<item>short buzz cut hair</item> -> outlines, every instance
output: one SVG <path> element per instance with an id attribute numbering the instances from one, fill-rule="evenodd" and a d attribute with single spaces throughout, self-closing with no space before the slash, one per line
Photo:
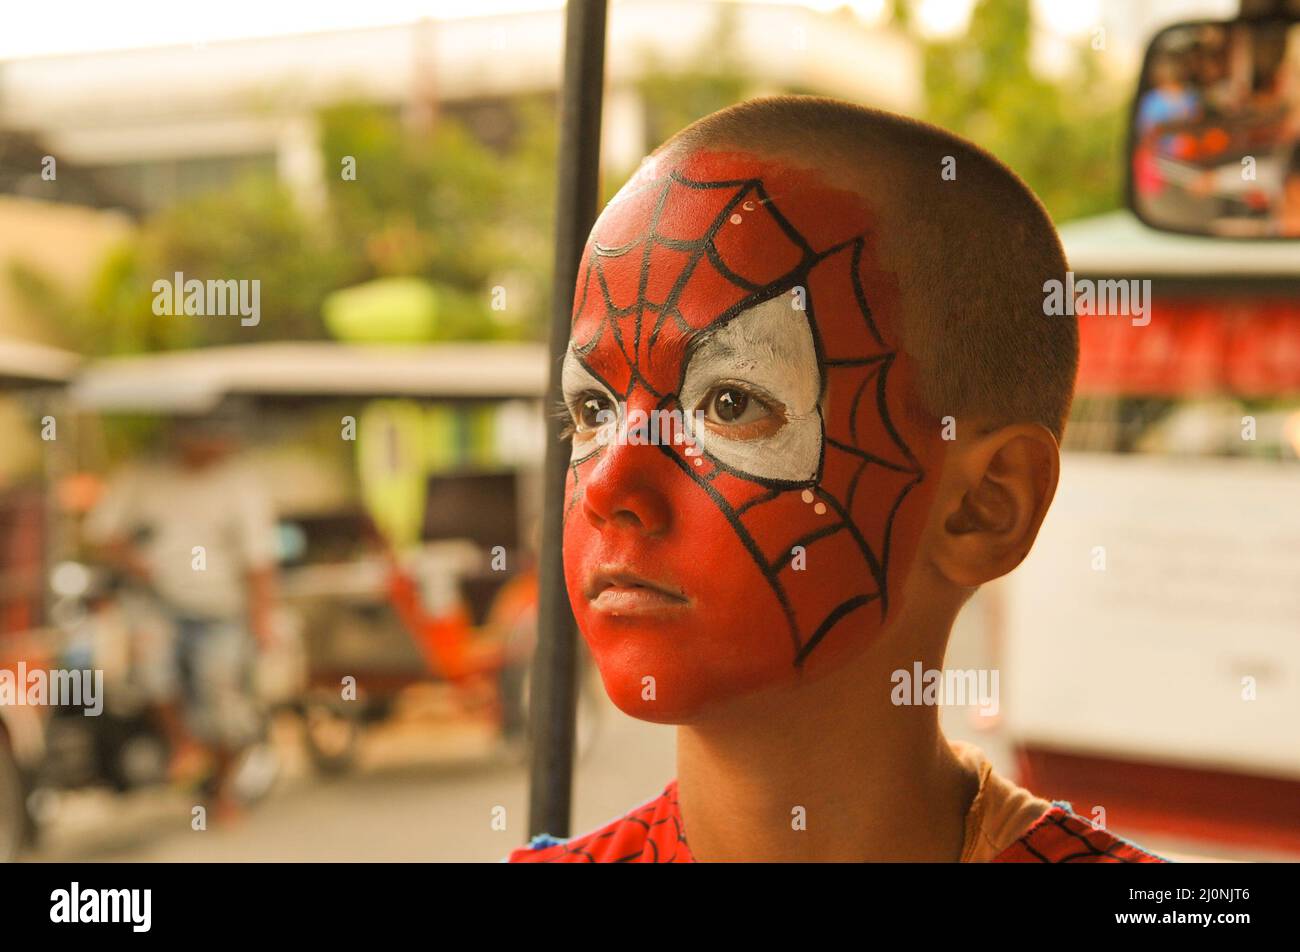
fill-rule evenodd
<path id="1" fill-rule="evenodd" d="M 1056 230 L 1040 201 L 1015 173 L 985 150 L 938 127 L 893 114 L 823 97 L 783 96 L 749 100 L 707 116 L 679 132 L 656 151 L 663 155 L 714 149 L 744 151 L 820 172 L 828 184 L 858 193 L 874 210 L 881 225 L 872 238 L 884 267 L 897 272 L 902 313 L 899 334 L 903 351 L 919 366 L 916 399 L 935 417 L 982 418 L 997 426 L 1028 422 L 1043 424 L 1060 440 L 1072 399 L 1078 360 L 1078 327 L 1074 316 L 1047 316 L 1045 282 L 1065 280 L 1068 267 Z"/>

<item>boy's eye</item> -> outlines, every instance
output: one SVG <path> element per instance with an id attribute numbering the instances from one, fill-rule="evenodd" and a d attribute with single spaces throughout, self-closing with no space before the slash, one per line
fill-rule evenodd
<path id="1" fill-rule="evenodd" d="M 579 432 L 597 429 L 609 421 L 609 417 L 601 418 L 602 411 L 612 411 L 612 405 L 608 398 L 595 392 L 589 392 L 579 396 L 574 406 L 574 415 L 576 427 Z"/>
<path id="2" fill-rule="evenodd" d="M 751 400 L 750 395 L 736 387 L 721 387 L 712 391 L 706 400 L 706 418 L 714 422 L 731 424 L 749 422 L 762 416 L 765 408 L 756 400 Z"/>
<path id="3" fill-rule="evenodd" d="M 712 401 L 712 407 L 719 419 L 725 422 L 739 422 L 750 408 L 750 403 L 748 395 L 734 388 L 718 390 Z"/>
<path id="4" fill-rule="evenodd" d="M 780 407 L 772 405 L 755 394 L 737 385 L 725 384 L 714 387 L 706 396 L 701 405 L 706 423 L 719 430 L 724 428 L 727 435 L 737 439 L 750 439 L 769 435 L 779 429 L 784 421 Z"/>

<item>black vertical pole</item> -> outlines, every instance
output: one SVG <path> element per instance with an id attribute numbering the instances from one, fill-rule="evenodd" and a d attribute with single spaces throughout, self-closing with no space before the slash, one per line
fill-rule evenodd
<path id="1" fill-rule="evenodd" d="M 565 590 L 562 566 L 562 523 L 564 512 L 564 486 L 570 450 L 559 438 L 559 419 L 548 413 L 539 580 L 539 634 L 531 687 L 532 749 L 529 812 L 529 836 L 543 832 L 562 837 L 570 835 L 576 692 L 578 669 L 576 628 Z M 596 214 L 607 0 L 567 0 L 563 82 L 561 87 L 553 290 L 551 315 L 549 406 L 561 400 L 560 369 L 569 338 L 572 297 L 582 251 Z"/>

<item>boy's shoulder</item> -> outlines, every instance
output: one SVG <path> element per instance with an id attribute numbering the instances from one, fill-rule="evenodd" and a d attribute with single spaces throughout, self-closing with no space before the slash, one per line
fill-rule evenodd
<path id="1" fill-rule="evenodd" d="M 1065 802 L 1055 802 L 1026 832 L 990 861 L 1001 863 L 1164 863 L 1169 861 L 1103 829 L 1098 829 L 1089 821 L 1073 813 L 1071 805 Z"/>
<path id="2" fill-rule="evenodd" d="M 676 781 L 671 782 L 660 795 L 632 811 L 585 835 L 566 840 L 540 835 L 527 846 L 510 853 L 509 862 L 541 862 L 615 863 L 622 862 L 673 863 L 695 862 L 685 838 L 678 809 Z M 1096 829 L 1091 822 L 1073 813 L 1070 804 L 1057 801 L 1019 837 L 989 861 L 1003 863 L 1161 863 L 1168 861 L 1103 829 Z"/>
<path id="3" fill-rule="evenodd" d="M 694 861 L 684 838 L 677 802 L 677 784 L 674 779 L 658 796 L 639 807 L 590 833 L 567 840 L 560 840 L 544 834 L 534 838 L 528 846 L 514 851 L 509 855 L 509 862 L 548 862 L 615 863 L 621 862 L 686 863 Z"/>

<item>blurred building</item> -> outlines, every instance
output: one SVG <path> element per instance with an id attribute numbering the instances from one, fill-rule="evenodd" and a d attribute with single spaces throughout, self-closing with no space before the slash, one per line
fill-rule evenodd
<path id="1" fill-rule="evenodd" d="M 429 122 L 438 111 L 461 117 L 486 142 L 508 139 L 512 126 L 511 102 L 523 96 L 554 96 L 561 74 L 563 11 L 558 9 L 163 48 L 31 58 L 0 64 L 0 129 L 21 131 L 95 178 L 102 191 L 92 201 L 153 209 L 200 190 L 221 185 L 251 169 L 274 169 L 309 205 L 321 191 L 315 117 L 318 108 L 346 98 L 387 105 L 415 122 Z M 828 14 L 793 5 L 740 5 L 686 0 L 631 0 L 611 6 L 609 27 L 604 153 L 608 168 L 630 168 L 648 148 L 645 106 L 634 85 L 650 63 L 666 71 L 698 61 L 722 28 L 727 31 L 730 51 L 760 86 L 828 94 L 902 111 L 916 110 L 921 94 L 919 57 L 905 37 L 889 28 L 867 26 L 846 14 Z M 27 191 L 40 194 L 41 182 L 27 177 Z"/>
<path id="2" fill-rule="evenodd" d="M 0 336 L 49 341 L 49 324 L 16 289 L 14 266 L 46 276 L 71 296 L 84 291 L 106 251 L 130 233 L 130 217 L 117 211 L 100 209 L 79 203 L 57 203 L 13 195 L 0 194 Z"/>

